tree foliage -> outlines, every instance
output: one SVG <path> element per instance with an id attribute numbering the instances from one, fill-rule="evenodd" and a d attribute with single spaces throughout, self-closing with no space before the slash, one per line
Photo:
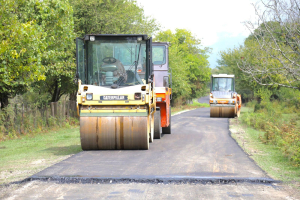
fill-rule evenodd
<path id="1" fill-rule="evenodd" d="M 251 35 L 247 40 L 245 44 L 245 56 L 237 63 L 240 69 L 252 77 L 259 85 L 278 87 L 277 86 L 300 89 L 300 36 L 299 32 L 300 18 L 300 4 L 299 0 L 291 0 L 287 1 L 281 0 L 269 0 L 265 1 L 261 0 L 261 4 L 263 8 L 261 10 L 258 4 L 254 6 L 258 20 L 257 23 L 245 22 L 246 27 L 251 31 Z"/>
<path id="2" fill-rule="evenodd" d="M 73 82 L 75 71 L 75 46 L 74 39 L 90 33 L 103 34 L 146 34 L 151 36 L 159 30 L 160 26 L 155 19 L 145 16 L 143 8 L 137 5 L 136 1 L 132 0 L 0 0 L 0 71 L 0 102 L 2 107 L 7 106 L 9 97 L 28 92 L 24 97 L 36 102 L 48 103 L 58 101 L 63 94 L 70 94 L 76 90 L 76 86 Z M 170 31 L 160 32 L 156 38 L 157 41 L 170 42 L 170 64 L 173 71 L 173 93 L 178 102 L 197 97 L 204 92 L 204 88 L 209 80 L 210 70 L 207 60 L 209 49 L 201 47 L 201 41 L 194 37 L 189 31 L 178 28 L 174 34 Z M 33 100 L 35 96 L 41 100 Z"/>
<path id="3" fill-rule="evenodd" d="M 125 0 L 70 0 L 74 10 L 75 31 L 78 36 L 82 36 L 85 34 L 142 34 L 154 35 L 152 34 L 159 29 L 159 25 L 156 20 L 145 16 L 143 8 L 138 6 L 135 1 Z"/>
<path id="4" fill-rule="evenodd" d="M 169 64 L 172 71 L 173 83 L 173 97 L 176 102 L 180 103 L 185 100 L 195 98 L 204 93 L 207 83 L 210 79 L 210 72 L 209 64 L 207 59 L 208 57 L 209 49 L 200 47 L 201 41 L 194 37 L 191 32 L 184 29 L 176 29 L 175 34 L 170 30 L 164 31 L 157 34 L 154 41 L 170 42 L 169 53 Z"/>
<path id="5" fill-rule="evenodd" d="M 217 73 L 224 74 L 234 74 L 235 76 L 235 89 L 242 97 L 242 99 L 247 99 L 253 97 L 254 91 L 261 87 L 259 84 L 254 81 L 253 80 L 250 76 L 242 71 L 237 65 L 237 64 L 241 59 L 245 59 L 245 55 L 248 55 L 247 49 L 243 46 L 239 46 L 232 49 L 228 49 L 220 52 L 220 60 L 218 60 L 218 65 L 219 65 L 214 71 L 214 73 L 219 74 Z M 246 58 L 249 59 L 250 61 L 250 58 Z"/>
<path id="6" fill-rule="evenodd" d="M 19 0 L 11 1 L 1 0 L 1 20 L 0 31 L 1 43 L 0 47 L 1 77 L 0 81 L 1 87 L 1 106 L 7 105 L 9 96 L 13 96 L 18 93 L 24 93 L 34 82 L 34 88 L 35 92 L 40 93 L 48 92 L 54 96 L 51 101 L 57 101 L 58 91 L 62 86 L 62 79 L 72 78 L 75 70 L 74 57 L 74 50 L 73 15 L 72 8 L 67 0 L 45 0 L 41 1 L 37 0 Z"/>
<path id="7" fill-rule="evenodd" d="M 24 19 L 34 19 L 44 32 L 45 36 L 42 41 L 47 45 L 42 58 L 42 63 L 45 68 L 45 72 L 46 80 L 38 82 L 34 85 L 41 94 L 41 90 L 50 94 L 52 103 L 58 101 L 62 95 L 70 92 L 70 89 L 75 87 L 75 84 L 71 84 L 75 73 L 75 65 L 74 52 L 75 48 L 74 41 L 75 36 L 74 32 L 73 9 L 67 0 L 45 0 L 43 1 L 34 0 L 24 3 L 23 11 L 28 14 Z"/>
<path id="8" fill-rule="evenodd" d="M 0 100 L 2 109 L 8 104 L 8 98 L 16 94 L 24 91 L 32 82 L 40 80 L 45 80 L 45 68 L 42 63 L 43 54 L 46 48 L 46 44 L 42 41 L 45 35 L 42 29 L 34 19 L 20 20 L 20 18 L 23 14 L 20 13 L 20 6 L 26 2 L 25 0 L 12 1 L 8 0 L 0 0 L 0 14 L 1 18 L 0 29 L 0 86 Z"/>

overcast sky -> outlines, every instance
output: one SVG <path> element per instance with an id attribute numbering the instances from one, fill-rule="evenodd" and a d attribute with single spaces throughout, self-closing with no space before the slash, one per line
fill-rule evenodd
<path id="1" fill-rule="evenodd" d="M 210 67 L 214 68 L 217 64 L 218 54 L 219 51 L 228 49 L 243 43 L 244 39 L 249 35 L 249 32 L 242 23 L 244 21 L 249 20 L 253 21 L 254 14 L 254 10 L 251 4 L 256 2 L 256 0 L 137 0 L 138 5 L 144 6 L 145 15 L 156 19 L 162 26 L 164 30 L 170 29 L 173 31 L 177 28 L 190 30 L 194 36 L 201 40 L 203 46 L 213 48 L 212 54 L 209 57 Z"/>

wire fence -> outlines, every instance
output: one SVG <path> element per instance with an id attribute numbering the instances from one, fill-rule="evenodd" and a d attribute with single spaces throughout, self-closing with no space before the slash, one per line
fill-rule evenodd
<path id="1" fill-rule="evenodd" d="M 50 128 L 56 126 L 62 126 L 72 118 L 78 118 L 77 114 L 76 105 L 76 101 L 62 101 L 60 102 L 53 102 L 49 104 L 45 105 L 36 106 L 31 104 L 21 103 L 12 103 L 4 110 L 0 110 L 0 130 L 3 135 L 7 135 L 11 133 L 18 134 L 23 134 L 30 133 L 36 130 L 42 130 Z"/>

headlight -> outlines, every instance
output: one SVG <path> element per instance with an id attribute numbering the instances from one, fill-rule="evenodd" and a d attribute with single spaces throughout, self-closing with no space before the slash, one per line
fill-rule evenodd
<path id="1" fill-rule="evenodd" d="M 141 93 L 135 93 L 134 95 L 134 99 L 137 100 L 141 100 Z"/>
<path id="2" fill-rule="evenodd" d="M 157 102 L 161 102 L 162 100 L 162 98 L 161 97 L 157 97 L 156 100 Z"/>
<path id="3" fill-rule="evenodd" d="M 95 36 L 90 36 L 90 41 L 95 41 Z"/>
<path id="4" fill-rule="evenodd" d="M 88 100 L 92 100 L 93 98 L 93 94 L 91 93 L 87 94 L 86 95 L 86 99 Z"/>

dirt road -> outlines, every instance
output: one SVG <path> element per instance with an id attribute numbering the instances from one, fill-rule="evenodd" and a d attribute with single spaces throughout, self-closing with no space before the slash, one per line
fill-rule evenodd
<path id="1" fill-rule="evenodd" d="M 156 140 L 150 146 L 150 150 L 146 151 L 88 151 L 77 154 L 32 176 L 25 182 L 19 185 L 18 189 L 13 190 L 14 185 L 7 188 L 7 199 L 38 199 L 43 198 L 58 199 L 185 199 L 292 199 L 286 191 L 281 190 L 280 184 L 269 177 L 249 158 L 230 136 L 228 119 L 209 118 L 209 108 L 202 108 L 180 114 L 172 117 L 172 134 L 163 136 L 160 140 Z"/>

